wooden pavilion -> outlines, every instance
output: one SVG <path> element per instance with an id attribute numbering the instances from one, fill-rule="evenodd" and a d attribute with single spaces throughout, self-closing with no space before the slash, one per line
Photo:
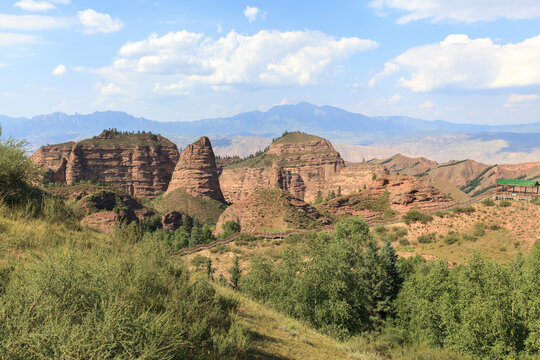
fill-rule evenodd
<path id="1" fill-rule="evenodd" d="M 496 182 L 496 194 L 497 198 L 501 198 L 530 200 L 536 198 L 540 198 L 540 183 L 535 180 L 509 179 L 498 179 Z"/>

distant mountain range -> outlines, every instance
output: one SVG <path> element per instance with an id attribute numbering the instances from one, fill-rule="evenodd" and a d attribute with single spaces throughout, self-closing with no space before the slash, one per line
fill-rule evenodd
<path id="1" fill-rule="evenodd" d="M 268 145 L 271 138 L 279 136 L 286 130 L 292 131 L 297 130 L 327 138 L 333 142 L 347 160 L 359 161 L 363 158 L 387 157 L 389 153 L 399 152 L 412 156 L 424 156 L 440 161 L 462 158 L 469 158 L 490 163 L 499 162 L 540 161 L 540 123 L 492 126 L 471 124 L 459 124 L 443 121 L 429 121 L 400 116 L 380 117 L 370 117 L 330 106 L 318 106 L 303 102 L 296 105 L 284 105 L 276 106 L 265 112 L 258 111 L 248 112 L 225 118 L 207 119 L 189 122 L 161 122 L 135 117 L 123 112 L 97 112 L 85 115 L 57 113 L 36 116 L 30 119 L 0 116 L 0 123 L 3 129 L 3 137 L 26 138 L 33 150 L 42 145 L 82 139 L 101 133 L 102 129 L 113 128 L 123 131 L 149 131 L 164 135 L 182 147 L 203 135 L 209 136 L 215 145 L 217 154 L 244 156 Z"/>

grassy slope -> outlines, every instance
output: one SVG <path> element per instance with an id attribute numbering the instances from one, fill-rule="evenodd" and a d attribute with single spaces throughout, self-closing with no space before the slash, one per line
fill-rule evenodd
<path id="1" fill-rule="evenodd" d="M 189 215 L 207 223 L 215 224 L 221 214 L 226 209 L 226 205 L 218 201 L 198 198 L 193 196 L 182 189 L 177 189 L 169 193 L 161 195 L 155 199 L 151 203 L 157 211 L 164 213 L 170 211 L 178 211 Z"/>
<path id="2" fill-rule="evenodd" d="M 217 286 L 220 293 L 224 295 L 233 297 L 239 301 L 239 322 L 247 327 L 252 340 L 252 347 L 243 359 L 300 359 L 363 359 L 370 354 L 362 353 L 355 353 L 351 348 L 336 340 L 325 336 L 315 331 L 299 321 L 280 314 L 265 306 L 250 300 L 245 296 L 226 287 Z M 380 359 L 374 356 L 370 359 Z"/>
<path id="3" fill-rule="evenodd" d="M 540 206 L 524 202 L 512 202 L 510 207 L 488 206 L 481 204 L 474 205 L 476 211 L 470 214 L 456 214 L 450 213 L 444 217 L 435 216 L 433 221 L 427 224 L 416 223 L 410 226 L 396 225 L 408 228 L 407 240 L 412 244 L 407 245 L 393 244 L 401 254 L 420 254 L 450 261 L 456 263 L 462 263 L 471 258 L 475 252 L 498 262 L 506 262 L 514 255 L 520 252 L 528 252 L 531 248 L 535 241 L 540 241 L 540 229 L 537 222 L 540 217 Z M 478 223 L 485 223 L 485 234 L 481 236 L 476 236 L 476 240 L 471 240 L 467 236 L 474 235 L 474 226 Z M 432 233 L 436 234 L 435 242 L 428 244 L 418 244 L 418 236 Z M 446 244 L 444 238 L 452 231 L 459 239 L 455 244 Z"/>
<path id="4" fill-rule="evenodd" d="M 459 203 L 464 203 L 471 199 L 469 195 L 460 190 L 460 189 L 450 182 L 446 180 L 442 179 L 434 179 L 433 186 L 442 193 L 449 196 L 455 201 Z"/>
<path id="5" fill-rule="evenodd" d="M 312 208 L 312 213 L 301 211 L 292 203 L 298 201 L 289 192 L 275 188 L 273 189 L 259 189 L 246 200 L 237 206 L 249 206 L 251 211 L 256 217 L 257 226 L 256 231 L 280 231 L 292 229 L 315 229 L 322 227 L 315 217 L 318 212 L 318 209 Z M 249 201 L 248 205 L 245 201 Z"/>

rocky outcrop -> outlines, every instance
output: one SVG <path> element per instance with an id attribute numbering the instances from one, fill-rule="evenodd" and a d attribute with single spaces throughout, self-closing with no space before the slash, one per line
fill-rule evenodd
<path id="1" fill-rule="evenodd" d="M 174 211 L 173 211 L 166 213 L 162 218 L 162 227 L 164 230 L 173 231 L 179 228 L 183 223 L 183 216 L 180 212 Z"/>
<path id="2" fill-rule="evenodd" d="M 66 172 L 67 164 L 70 154 L 75 143 L 73 141 L 61 144 L 44 146 L 37 150 L 30 158 L 32 162 L 40 167 L 45 171 L 44 176 L 44 181 L 46 182 L 64 184 L 66 183 Z"/>
<path id="3" fill-rule="evenodd" d="M 168 193 L 180 188 L 184 189 L 193 196 L 212 200 L 225 201 L 220 185 L 214 154 L 210 141 L 207 137 L 201 137 L 199 140 L 188 146 L 182 151 L 168 187 L 167 192 Z"/>
<path id="4" fill-rule="evenodd" d="M 148 134 L 124 134 L 112 131 L 104 131 L 101 135 L 76 143 L 71 143 L 42 147 L 31 157 L 32 161 L 47 171 L 48 180 L 68 184 L 82 181 L 103 182 L 120 189 L 131 195 L 142 197 L 153 197 L 166 190 L 178 158 L 178 150 L 175 144 L 158 135 Z"/>
<path id="5" fill-rule="evenodd" d="M 110 211 L 100 212 L 91 214 L 87 216 L 81 220 L 81 225 L 100 232 L 109 233 L 113 232 L 117 223 L 119 222 L 119 216 L 117 213 Z"/>
<path id="6" fill-rule="evenodd" d="M 225 211 L 220 217 L 216 225 L 216 234 L 222 234 L 222 225 L 231 220 L 239 222 L 242 232 L 273 231 L 284 231 L 294 229 L 308 230 L 311 229 L 319 229 L 330 223 L 319 211 L 303 201 L 295 197 L 289 192 L 276 188 L 271 189 L 260 189 L 254 192 L 247 197 L 229 207 Z"/>
<path id="7" fill-rule="evenodd" d="M 343 214 L 362 215 L 366 220 L 392 218 L 406 213 L 413 208 L 425 212 L 430 212 L 447 207 L 454 204 L 453 200 L 449 197 L 441 193 L 435 188 L 430 180 L 411 176 L 401 175 L 389 175 L 375 179 L 369 188 L 347 195 L 341 196 L 321 204 L 322 208 L 334 214 Z"/>
<path id="8" fill-rule="evenodd" d="M 314 200 L 317 190 L 310 188 L 310 183 L 317 184 L 325 181 L 345 167 L 345 162 L 334 149 L 329 141 L 316 136 L 297 132 L 287 134 L 281 138 L 274 141 L 264 153 L 254 158 L 249 158 L 242 162 L 227 166 L 222 171 L 220 177 L 221 188 L 227 201 L 234 203 L 246 198 L 250 194 L 259 189 L 266 188 L 280 187 L 290 192 L 296 197 L 310 201 Z"/>

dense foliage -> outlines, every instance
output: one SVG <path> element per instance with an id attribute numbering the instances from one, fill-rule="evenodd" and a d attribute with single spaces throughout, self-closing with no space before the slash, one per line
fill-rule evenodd
<path id="1" fill-rule="evenodd" d="M 118 252 L 99 250 L 84 251 L 71 247 L 57 250 L 50 256 L 36 257 L 28 262 L 0 270 L 0 359 L 130 359 L 134 358 L 157 359 L 211 359 L 236 353 L 246 344 L 246 339 L 233 314 L 236 305 L 234 301 L 216 295 L 214 288 L 203 280 L 192 279 L 184 269 L 173 264 L 164 248 L 148 241 L 132 246 L 125 244 L 124 250 Z"/>
<path id="2" fill-rule="evenodd" d="M 388 241 L 380 249 L 371 238 L 368 227 L 361 219 L 349 218 L 337 224 L 334 234 L 321 233 L 309 239 L 306 249 L 302 251 L 291 248 L 284 251 L 277 263 L 268 258 L 258 257 L 252 260 L 249 273 L 242 278 L 240 289 L 252 297 L 296 318 L 304 320 L 326 333 L 339 337 L 372 333 L 389 334 L 397 343 L 423 344 L 457 351 L 474 358 L 493 359 L 538 358 L 540 351 L 540 242 L 526 258 L 520 255 L 507 264 L 502 265 L 476 256 L 467 264 L 450 268 L 444 262 L 427 262 L 419 257 L 397 261 L 396 253 Z"/>
<path id="3" fill-rule="evenodd" d="M 333 236 L 322 232 L 310 239 L 305 253 L 290 248 L 282 256 L 281 263 L 275 264 L 269 259 L 259 257 L 252 261 L 249 273 L 243 277 L 240 285 L 241 289 L 256 299 L 263 301 L 295 317 L 309 322 L 318 329 L 336 336 L 341 337 L 378 328 L 386 317 L 393 312 L 392 303 L 402 282 L 396 264 L 397 256 L 389 243 L 380 250 L 369 234 L 369 229 L 365 222 L 358 218 L 348 218 L 337 224 Z"/>
<path id="4" fill-rule="evenodd" d="M 140 221 L 128 223 L 123 223 L 118 225 L 115 232 L 116 237 L 120 238 L 129 243 L 135 243 L 144 240 L 146 240 L 162 244 L 170 251 L 177 251 L 184 248 L 197 246 L 196 245 L 209 243 L 216 240 L 209 225 L 201 222 L 186 215 L 182 225 L 174 231 L 168 231 L 161 228 L 161 216 L 154 216 Z"/>

